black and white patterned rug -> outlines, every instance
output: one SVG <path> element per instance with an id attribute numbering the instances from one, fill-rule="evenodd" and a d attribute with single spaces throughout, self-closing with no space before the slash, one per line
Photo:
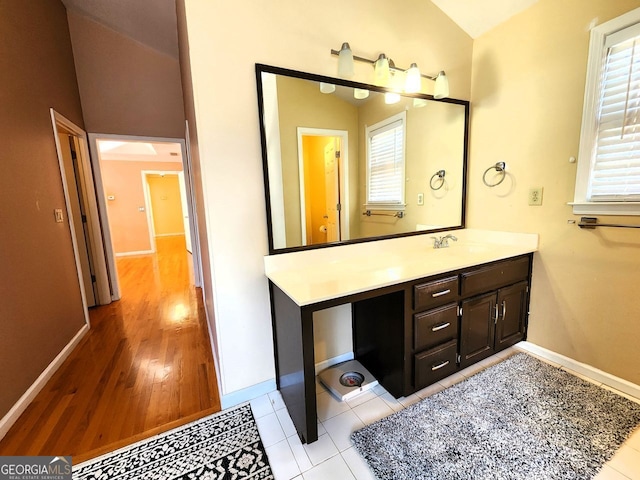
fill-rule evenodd
<path id="1" fill-rule="evenodd" d="M 410 480 L 486 480 L 562 479 L 583 480 L 593 478 L 640 422 L 640 405 L 522 353 L 518 354 L 416 404 L 353 433 L 351 438 L 356 448 L 366 460 L 378 479 Z"/>
<path id="2" fill-rule="evenodd" d="M 73 467 L 73 480 L 194 480 L 198 479 L 211 480 L 225 480 L 238 479 L 257 480 L 274 479 L 249 403 L 218 413 L 156 436 L 77 465 Z"/>

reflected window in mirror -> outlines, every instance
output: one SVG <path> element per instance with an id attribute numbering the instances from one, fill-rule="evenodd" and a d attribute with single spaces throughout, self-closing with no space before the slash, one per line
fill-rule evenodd
<path id="1" fill-rule="evenodd" d="M 385 104 L 385 88 L 257 64 L 256 68 L 270 254 L 325 246 L 433 232 L 464 227 L 466 195 L 466 170 L 469 106 L 467 101 L 452 99 L 434 100 L 430 95 L 414 94 L 401 95 L 399 103 Z M 400 182 L 394 176 L 393 193 L 385 196 L 383 183 L 372 198 L 368 154 L 371 134 L 381 123 L 392 118 L 402 118 L 402 142 L 394 142 L 393 147 L 403 151 L 404 161 L 394 154 L 393 166 L 403 170 L 404 179 Z M 441 189 L 433 190 L 429 183 L 434 172 L 446 171 Z M 320 83 L 334 85 L 330 93 L 322 93 Z M 379 172 L 401 172 L 390 168 Z"/>

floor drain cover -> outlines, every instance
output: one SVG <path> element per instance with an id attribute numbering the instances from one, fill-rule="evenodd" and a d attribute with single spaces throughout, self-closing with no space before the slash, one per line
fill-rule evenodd
<path id="1" fill-rule="evenodd" d="M 348 372 L 341 375 L 339 380 L 341 385 L 349 387 L 360 387 L 364 381 L 364 377 L 361 373 L 357 372 Z"/>

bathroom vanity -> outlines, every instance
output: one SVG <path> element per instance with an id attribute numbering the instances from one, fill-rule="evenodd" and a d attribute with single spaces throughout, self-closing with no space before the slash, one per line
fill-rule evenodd
<path id="1" fill-rule="evenodd" d="M 459 238 L 447 248 L 434 249 L 429 237 L 421 235 L 324 249 L 303 251 L 265 257 L 265 271 L 269 280 L 272 308 L 277 384 L 301 439 L 309 444 L 317 439 L 316 389 L 314 357 L 313 312 L 348 303 L 352 304 L 353 354 L 394 397 L 406 396 L 525 338 L 526 332 L 533 252 L 537 250 L 538 238 L 537 234 L 521 234 L 464 229 L 453 232 Z"/>

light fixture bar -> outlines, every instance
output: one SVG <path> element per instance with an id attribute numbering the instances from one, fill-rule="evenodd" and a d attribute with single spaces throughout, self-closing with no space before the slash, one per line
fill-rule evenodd
<path id="1" fill-rule="evenodd" d="M 375 66 L 376 61 L 365 58 L 359 56 L 353 55 L 353 59 L 361 62 L 368 63 Z M 389 68 L 398 71 L 405 72 L 409 69 L 403 69 L 391 64 L 390 62 Z M 429 79 L 436 82 L 437 76 L 431 76 L 421 73 L 421 77 Z M 331 54 L 339 57 L 339 51 L 331 49 Z"/>

